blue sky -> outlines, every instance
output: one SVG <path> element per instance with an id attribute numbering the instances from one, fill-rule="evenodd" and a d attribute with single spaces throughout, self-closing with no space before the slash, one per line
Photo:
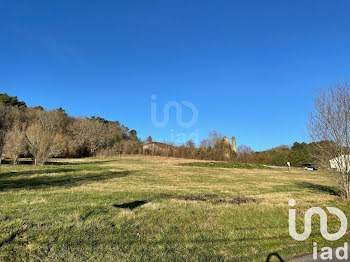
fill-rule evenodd
<path id="1" fill-rule="evenodd" d="M 349 78 L 350 64 L 350 1 L 213 1 L 184 1 L 178 0 L 144 1 L 0 1 L 0 91 L 15 95 L 30 105 L 41 105 L 48 109 L 63 107 L 70 114 L 76 116 L 98 115 L 111 120 L 117 120 L 138 132 L 141 139 L 151 135 L 157 141 L 174 140 L 178 143 L 190 138 L 198 141 L 206 137 L 209 131 L 216 130 L 228 136 L 236 135 L 238 144 L 246 144 L 258 151 L 282 144 L 291 144 L 295 141 L 307 141 L 307 124 L 315 88 L 325 88 L 339 80 Z M 191 120 L 194 112 L 181 101 L 191 102 L 199 116 L 190 127 L 181 124 L 176 118 L 177 109 L 173 106 L 169 111 L 169 120 L 160 128 L 152 119 L 151 104 L 156 105 L 155 117 L 160 122 L 163 118 L 163 108 L 170 102 L 182 109 L 181 121 L 185 123 Z"/>

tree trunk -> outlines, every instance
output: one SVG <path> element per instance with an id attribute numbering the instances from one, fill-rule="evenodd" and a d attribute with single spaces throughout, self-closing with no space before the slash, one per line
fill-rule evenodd
<path id="1" fill-rule="evenodd" d="M 350 176 L 346 173 L 344 174 L 343 175 L 342 181 L 341 188 L 342 186 L 342 191 L 341 195 L 344 199 L 349 200 L 350 200 Z"/>
<path id="2" fill-rule="evenodd" d="M 346 190 L 347 191 L 346 194 L 346 198 L 349 199 L 350 199 L 350 176 L 348 173 L 346 176 L 347 181 Z"/>
<path id="3" fill-rule="evenodd" d="M 0 148 L 0 172 L 1 170 L 2 156 L 2 148 Z"/>

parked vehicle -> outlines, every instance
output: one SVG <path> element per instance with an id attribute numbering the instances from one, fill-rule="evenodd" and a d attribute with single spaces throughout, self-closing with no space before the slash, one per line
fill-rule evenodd
<path id="1" fill-rule="evenodd" d="M 304 165 L 304 169 L 306 170 L 313 171 L 318 170 L 318 168 L 312 164 L 302 164 Z"/>

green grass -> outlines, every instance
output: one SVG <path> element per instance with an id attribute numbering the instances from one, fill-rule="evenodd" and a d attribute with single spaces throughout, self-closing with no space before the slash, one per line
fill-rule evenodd
<path id="1" fill-rule="evenodd" d="M 250 169 L 268 169 L 270 168 L 263 165 L 254 164 L 235 162 L 193 162 L 191 163 L 182 163 L 178 165 L 187 166 L 203 167 L 222 168 L 231 168 Z"/>
<path id="2" fill-rule="evenodd" d="M 136 157 L 132 157 L 103 160 L 94 159 L 76 160 L 60 160 L 55 164 L 38 167 L 27 165 L 12 166 L 6 164 L 0 174 L 0 261 L 202 261 L 264 261 L 269 253 L 277 252 L 285 259 L 312 252 L 312 242 L 317 241 L 319 249 L 325 246 L 338 246 L 350 240 L 349 233 L 338 242 L 326 242 L 321 236 L 317 224 L 313 226 L 313 233 L 307 241 L 299 242 L 292 239 L 288 232 L 288 200 L 293 197 L 297 201 L 299 233 L 303 226 L 303 212 L 311 206 L 335 206 L 341 208 L 350 218 L 350 205 L 337 197 L 338 190 L 325 173 L 299 170 L 250 169 L 179 166 L 179 161 L 154 158 L 158 161 L 150 161 L 150 157 Z M 334 217 L 329 216 L 329 228 L 336 231 L 339 223 Z"/>

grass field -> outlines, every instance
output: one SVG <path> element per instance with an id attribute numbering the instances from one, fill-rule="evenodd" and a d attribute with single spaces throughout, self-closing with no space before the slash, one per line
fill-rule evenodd
<path id="1" fill-rule="evenodd" d="M 244 163 L 236 162 L 211 162 L 207 161 L 209 162 L 197 162 L 185 163 L 181 163 L 178 165 L 185 166 L 189 166 L 204 167 L 223 168 L 232 168 L 251 169 L 269 169 L 269 167 L 263 165 L 253 164 Z"/>
<path id="2" fill-rule="evenodd" d="M 301 242 L 293 240 L 288 234 L 288 199 L 293 198 L 297 201 L 299 233 L 303 227 L 303 213 L 311 206 L 335 206 L 340 208 L 350 217 L 350 205 L 337 197 L 337 188 L 331 184 L 328 175 L 320 171 L 312 172 L 303 170 L 238 168 L 234 166 L 215 166 L 203 164 L 188 164 L 194 161 L 155 157 L 130 156 L 112 159 L 57 160 L 49 165 L 41 166 L 21 165 L 15 166 L 5 165 L 0 174 L 0 261 L 205 261 L 264 261 L 269 253 L 277 252 L 285 259 L 312 252 L 312 243 L 316 240 L 319 248 L 326 246 L 338 246 L 350 240 L 350 234 L 345 235 L 339 242 L 325 242 L 320 234 L 318 225 L 314 225 L 312 234 L 308 240 Z M 337 231 L 340 222 L 329 214 L 328 225 L 332 232 Z"/>

